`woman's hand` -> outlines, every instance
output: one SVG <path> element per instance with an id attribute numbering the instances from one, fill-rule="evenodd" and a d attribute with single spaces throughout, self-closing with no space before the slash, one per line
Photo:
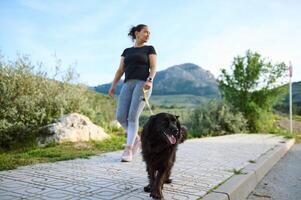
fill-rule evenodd
<path id="1" fill-rule="evenodd" d="M 148 81 L 146 81 L 144 85 L 144 89 L 147 90 L 149 90 L 152 86 L 152 82 Z"/>
<path id="2" fill-rule="evenodd" d="M 110 97 L 114 97 L 115 91 L 115 87 L 111 86 L 111 87 L 108 92 L 108 93 Z"/>

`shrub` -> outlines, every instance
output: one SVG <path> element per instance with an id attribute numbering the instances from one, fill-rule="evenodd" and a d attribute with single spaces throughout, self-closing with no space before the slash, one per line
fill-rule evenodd
<path id="1" fill-rule="evenodd" d="M 55 74 L 51 78 L 43 69 L 42 64 L 33 65 L 27 56 L 18 57 L 15 61 L 6 62 L 0 55 L 0 144 L 0 148 L 10 148 L 22 140 L 23 144 L 25 139 L 34 139 L 35 130 L 40 127 L 52 122 L 61 115 L 73 112 L 78 112 L 86 115 L 99 124 L 103 124 L 113 119 L 114 114 L 113 109 L 115 103 L 99 94 L 89 91 L 87 87 L 76 82 L 77 74 L 71 67 L 64 73 L 59 71 L 60 63 L 56 66 Z M 60 73 L 61 78 L 57 77 Z"/>
<path id="2" fill-rule="evenodd" d="M 193 111 L 187 124 L 190 130 L 190 134 L 194 137 L 198 137 L 210 135 L 214 136 L 227 134 L 232 133 L 244 132 L 246 129 L 246 121 L 244 117 L 243 117 L 241 113 L 236 113 L 232 112 L 229 106 L 223 102 L 215 101 L 212 100 L 198 108 Z"/>

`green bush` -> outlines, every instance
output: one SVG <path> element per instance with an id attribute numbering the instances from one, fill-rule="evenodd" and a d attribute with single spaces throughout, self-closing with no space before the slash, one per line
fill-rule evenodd
<path id="1" fill-rule="evenodd" d="M 187 124 L 190 131 L 189 132 L 192 137 L 199 137 L 211 135 L 212 136 L 223 135 L 231 133 L 235 133 L 242 132 L 246 131 L 246 121 L 244 117 L 243 117 L 241 113 L 233 113 L 228 105 L 222 102 L 216 101 L 209 101 L 209 102 L 194 110 L 191 115 L 188 123 Z"/>
<path id="2" fill-rule="evenodd" d="M 35 133 L 38 128 L 52 122 L 62 115 L 73 112 L 81 113 L 87 115 L 93 122 L 101 125 L 113 120 L 115 103 L 102 95 L 91 91 L 85 86 L 76 82 L 77 74 L 71 67 L 65 72 L 59 72 L 60 62 L 56 67 L 55 75 L 51 77 L 44 71 L 42 64 L 33 65 L 28 56 L 19 57 L 14 61 L 4 61 L 0 55 L 0 144 L 0 148 L 8 149 L 12 147 L 21 141 L 27 140 L 32 141 L 35 137 Z M 61 77 L 58 77 L 59 73 Z"/>
<path id="3" fill-rule="evenodd" d="M 265 133 L 269 132 L 269 130 L 273 129 L 274 123 L 274 118 L 275 120 L 273 113 L 264 109 L 260 107 L 255 103 L 254 102 L 250 102 L 247 104 L 248 120 L 248 127 L 250 131 L 255 132 L 265 132 Z"/>
<path id="4" fill-rule="evenodd" d="M 143 127 L 147 122 L 149 119 L 149 115 L 142 114 L 139 119 L 139 127 L 143 128 Z"/>

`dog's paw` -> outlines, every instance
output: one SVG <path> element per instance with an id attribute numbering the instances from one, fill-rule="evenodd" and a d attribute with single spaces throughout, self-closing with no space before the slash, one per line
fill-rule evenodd
<path id="1" fill-rule="evenodd" d="M 162 200 L 163 198 L 163 194 L 159 192 L 152 191 L 150 194 L 150 198 L 151 197 L 154 199 Z"/>
<path id="2" fill-rule="evenodd" d="M 150 193 L 151 191 L 151 187 L 152 186 L 148 185 L 144 187 L 144 191 Z"/>
<path id="3" fill-rule="evenodd" d="M 168 184 L 172 183 L 172 179 L 167 179 L 166 178 L 165 183 Z"/>

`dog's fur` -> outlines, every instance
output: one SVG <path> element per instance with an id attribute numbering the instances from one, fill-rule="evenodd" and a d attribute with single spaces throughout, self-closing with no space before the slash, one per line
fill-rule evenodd
<path id="1" fill-rule="evenodd" d="M 162 191 L 164 183 L 171 183 L 170 175 L 176 156 L 176 152 L 178 144 L 183 142 L 187 137 L 187 129 L 180 124 L 179 117 L 168 113 L 159 113 L 159 114 L 151 116 L 147 123 L 144 125 L 143 130 L 141 136 L 142 148 L 142 152 L 143 158 L 146 163 L 146 168 L 148 175 L 149 183 L 144 189 L 145 192 L 150 192 L 150 196 L 156 199 L 163 199 Z"/>

